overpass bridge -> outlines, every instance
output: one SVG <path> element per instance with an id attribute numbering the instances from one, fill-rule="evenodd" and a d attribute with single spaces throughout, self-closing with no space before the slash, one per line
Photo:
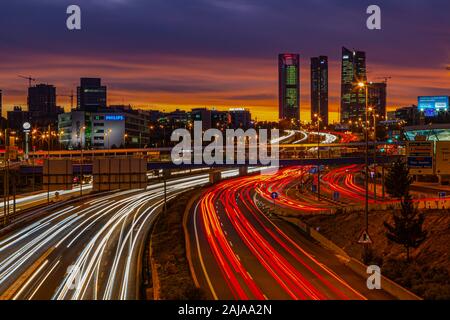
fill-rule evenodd
<path id="1" fill-rule="evenodd" d="M 171 148 L 148 148 L 144 149 L 121 149 L 97 150 L 43 151 L 31 152 L 29 161 L 9 163 L 9 170 L 15 170 L 23 174 L 42 174 L 44 159 L 70 159 L 73 163 L 73 171 L 75 175 L 81 173 L 92 174 L 92 164 L 94 159 L 139 158 L 146 160 L 148 171 L 161 169 L 184 170 L 192 168 L 217 167 L 228 167 L 259 166 L 248 162 L 248 149 L 246 149 L 247 155 L 247 163 L 242 165 L 216 164 L 208 166 L 204 164 L 188 164 L 174 165 L 171 159 Z M 318 156 L 317 144 L 304 143 L 306 144 L 285 144 L 273 145 L 268 148 L 269 154 L 271 148 L 279 147 L 279 166 L 310 165 L 330 165 L 363 164 L 365 157 L 365 143 L 340 143 L 322 144 L 319 149 L 320 155 Z M 374 151 L 376 151 L 376 162 L 381 164 L 391 162 L 400 157 L 405 155 L 405 148 L 403 143 L 369 142 L 369 161 L 373 164 L 375 157 Z M 235 147 L 235 160 L 237 157 L 237 151 Z M 4 170 L 6 166 L 2 165 L 0 170 Z"/>
<path id="2" fill-rule="evenodd" d="M 282 167 L 308 165 L 316 165 L 335 166 L 353 164 L 365 164 L 365 156 L 358 156 L 356 157 L 326 158 L 319 158 L 280 159 L 279 162 L 279 166 Z M 169 161 L 147 162 L 147 171 L 162 170 L 184 170 L 204 168 L 235 168 L 253 166 L 251 167 L 268 166 L 265 164 L 248 164 L 250 163 L 231 165 L 226 163 L 222 164 L 207 165 L 203 164 L 186 164 L 176 165 Z M 88 175 L 92 174 L 93 166 L 91 163 L 86 163 L 82 164 L 73 164 L 73 172 L 74 176 L 78 175 L 81 173 Z M 24 164 L 18 167 L 20 174 L 34 174 L 39 175 L 43 173 L 43 166 L 33 166 Z M 387 156 L 377 156 L 376 159 L 376 163 L 381 165 L 391 163 L 403 156 L 400 155 L 391 155 Z M 374 157 L 369 157 L 369 164 L 373 164 L 375 161 Z"/>

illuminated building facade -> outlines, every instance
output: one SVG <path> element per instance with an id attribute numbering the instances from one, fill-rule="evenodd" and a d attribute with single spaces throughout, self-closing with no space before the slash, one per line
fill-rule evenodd
<path id="1" fill-rule="evenodd" d="M 285 53 L 279 55 L 278 61 L 279 65 L 279 120 L 290 120 L 294 125 L 298 125 L 300 120 L 300 97 L 299 58 L 299 54 L 291 54 Z"/>
<path id="2" fill-rule="evenodd" d="M 358 121 L 359 118 L 364 118 L 365 114 L 365 92 L 357 87 L 358 82 L 367 82 L 366 65 L 366 52 L 349 50 L 343 46 L 342 51 L 341 82 L 341 95 L 340 112 L 341 122 L 346 123 L 352 121 Z"/>

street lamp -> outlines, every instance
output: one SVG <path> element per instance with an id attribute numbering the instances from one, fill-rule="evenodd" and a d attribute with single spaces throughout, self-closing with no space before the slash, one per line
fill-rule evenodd
<path id="1" fill-rule="evenodd" d="M 315 115 L 314 113 L 314 118 L 316 118 L 317 126 L 317 168 L 318 180 L 317 187 L 318 197 L 318 201 L 320 201 L 320 123 L 321 119 L 319 115 L 316 113 Z"/>
<path id="2" fill-rule="evenodd" d="M 368 104 L 368 83 L 364 82 L 359 82 L 358 87 L 365 90 L 365 128 L 364 126 L 365 132 L 365 232 L 368 233 L 369 225 L 368 216 L 369 212 L 368 208 L 369 198 L 369 187 L 368 156 L 369 150 L 368 127 L 367 123 L 368 119 L 368 111 L 369 113 Z"/>
<path id="3" fill-rule="evenodd" d="M 50 202 L 50 178 L 51 180 L 50 171 L 51 173 L 50 166 L 50 153 L 51 135 L 51 127 L 49 123 L 48 128 L 48 132 L 46 135 L 44 132 L 44 139 L 47 138 L 48 138 L 48 142 L 47 159 L 48 163 L 47 170 L 47 204 L 51 203 Z"/>
<path id="4" fill-rule="evenodd" d="M 113 129 L 108 129 L 104 136 L 105 136 L 106 139 L 107 137 L 108 145 L 107 149 L 109 150 L 110 148 L 110 137 L 112 130 Z"/>
<path id="5" fill-rule="evenodd" d="M 126 148 L 126 146 L 128 135 L 126 132 L 124 135 L 124 148 Z"/>
<path id="6" fill-rule="evenodd" d="M 372 112 L 373 118 L 373 135 L 374 147 L 373 154 L 373 158 L 374 178 L 373 176 L 374 182 L 374 199 L 376 202 L 377 198 L 377 163 L 376 159 L 377 151 L 377 138 L 376 133 L 377 135 L 376 126 L 376 118 L 380 116 L 376 113 L 376 109 L 371 107 L 369 107 L 369 111 Z"/>
<path id="7" fill-rule="evenodd" d="M 85 132 L 86 128 L 84 125 L 80 130 L 80 146 L 81 148 L 80 153 L 81 157 L 80 174 L 80 196 L 84 195 L 83 194 L 83 171 L 84 160 L 83 155 L 83 151 L 85 139 Z"/>

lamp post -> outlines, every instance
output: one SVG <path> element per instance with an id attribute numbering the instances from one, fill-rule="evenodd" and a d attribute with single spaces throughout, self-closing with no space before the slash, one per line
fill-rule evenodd
<path id="1" fill-rule="evenodd" d="M 80 153 L 81 157 L 80 174 L 80 198 L 83 194 L 83 167 L 84 163 L 83 152 L 85 136 L 85 132 L 86 128 L 84 125 L 82 128 L 81 126 L 80 139 L 80 146 L 81 148 Z"/>
<path id="2" fill-rule="evenodd" d="M 376 109 L 371 107 L 368 110 L 372 112 L 373 118 L 374 132 L 373 130 L 374 138 L 373 137 L 374 145 L 373 158 L 374 178 L 374 199 L 376 202 L 377 198 L 377 165 L 376 158 L 377 152 L 377 148 L 376 123 L 376 117 L 377 119 Z"/>
<path id="3" fill-rule="evenodd" d="M 59 133 L 59 146 L 60 150 L 63 150 L 62 144 L 63 146 L 62 140 L 65 132 L 63 132 L 65 131 L 61 129 Z"/>
<path id="4" fill-rule="evenodd" d="M 44 139 L 47 138 L 48 138 L 47 160 L 47 200 L 47 204 L 51 203 L 50 202 L 50 152 L 51 134 L 51 128 L 49 124 L 48 127 L 48 131 L 46 135 L 44 131 Z"/>
<path id="5" fill-rule="evenodd" d="M 318 197 L 318 201 L 320 201 L 320 122 L 321 118 L 320 118 L 319 114 L 314 114 L 315 119 L 316 117 L 317 125 L 317 170 L 318 180 L 317 187 Z"/>
<path id="6" fill-rule="evenodd" d="M 108 129 L 107 137 L 108 141 L 108 151 L 110 148 L 110 137 L 112 130 L 113 129 Z"/>
<path id="7" fill-rule="evenodd" d="M 365 82 L 359 82 L 358 87 L 365 90 L 365 128 L 364 126 L 365 132 L 365 230 L 368 234 L 369 224 L 368 214 L 369 192 L 369 174 L 368 169 L 369 171 L 368 164 L 369 143 L 368 134 L 368 84 Z"/>
<path id="8" fill-rule="evenodd" d="M 7 132 L 8 134 L 8 129 L 4 129 L 5 152 L 5 170 L 3 170 L 4 193 L 3 202 L 4 202 L 3 207 L 4 214 L 3 217 L 3 223 L 5 226 L 8 224 L 9 206 L 9 152 L 7 143 L 8 137 Z"/>
<path id="9" fill-rule="evenodd" d="M 126 150 L 126 147 L 128 135 L 126 132 L 124 135 L 124 140 L 123 145 L 124 143 L 124 147 Z"/>

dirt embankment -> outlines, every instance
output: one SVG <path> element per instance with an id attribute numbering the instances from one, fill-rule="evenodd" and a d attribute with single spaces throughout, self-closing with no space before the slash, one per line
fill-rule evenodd
<path id="1" fill-rule="evenodd" d="M 166 213 L 161 213 L 153 228 L 151 235 L 149 237 L 149 242 L 144 265 L 148 265 L 145 278 L 149 279 L 146 289 L 147 299 L 173 300 L 199 300 L 204 299 L 204 295 L 202 291 L 196 287 L 191 275 L 186 253 L 185 240 L 183 225 L 183 217 L 187 204 L 197 191 L 190 191 L 183 194 L 168 202 Z"/>
<path id="2" fill-rule="evenodd" d="M 419 248 L 411 250 L 411 262 L 407 263 L 405 251 L 403 247 L 388 240 L 385 235 L 386 230 L 383 225 L 384 221 L 391 221 L 391 211 L 371 211 L 369 217 L 369 232 L 373 242 L 374 262 L 381 266 L 383 274 L 422 297 L 426 299 L 450 299 L 450 210 L 427 210 L 424 228 L 428 233 L 427 239 Z M 304 216 L 300 218 L 312 227 L 318 229 L 325 236 L 341 247 L 354 258 L 361 259 L 363 247 L 357 243 L 364 221 L 363 212 L 350 212 L 348 213 L 339 213 L 334 216 L 326 215 Z"/>

